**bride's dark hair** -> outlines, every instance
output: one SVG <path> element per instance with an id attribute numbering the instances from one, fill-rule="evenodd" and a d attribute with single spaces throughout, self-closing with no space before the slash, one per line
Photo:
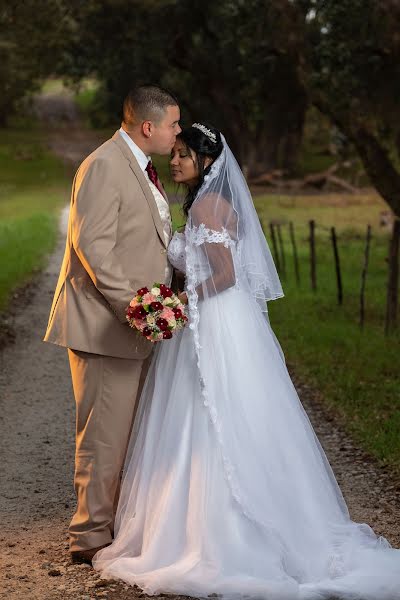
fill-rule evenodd
<path id="1" fill-rule="evenodd" d="M 206 157 L 211 158 L 214 162 L 222 152 L 223 144 L 220 132 L 215 128 L 202 122 L 200 125 L 213 135 L 208 135 L 203 131 L 197 127 L 191 126 L 182 130 L 177 138 L 183 142 L 189 153 L 189 149 L 195 152 L 199 176 L 199 182 L 194 188 L 188 191 L 183 204 L 183 213 L 187 216 L 189 211 L 198 191 L 211 167 L 212 163 L 207 167 L 204 167 Z"/>

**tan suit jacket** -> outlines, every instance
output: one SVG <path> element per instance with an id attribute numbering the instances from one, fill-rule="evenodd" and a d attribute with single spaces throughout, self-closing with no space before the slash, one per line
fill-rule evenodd
<path id="1" fill-rule="evenodd" d="M 73 349 L 98 354 L 124 358 L 145 358 L 151 352 L 152 344 L 133 331 L 126 322 L 125 309 L 138 288 L 157 282 L 164 282 L 167 263 L 167 255 L 162 224 L 155 200 L 147 181 L 133 154 L 118 132 L 113 137 L 88 156 L 78 169 L 73 184 L 65 253 L 52 305 L 47 330 L 43 340 Z"/>

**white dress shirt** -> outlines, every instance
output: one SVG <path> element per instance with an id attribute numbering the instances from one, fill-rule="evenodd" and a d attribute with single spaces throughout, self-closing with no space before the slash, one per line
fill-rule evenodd
<path id="1" fill-rule="evenodd" d="M 135 143 L 122 127 L 118 130 L 121 136 L 127 144 L 135 157 L 147 180 L 154 197 L 160 216 L 163 225 L 164 237 L 166 245 L 168 246 L 172 233 L 172 225 L 169 205 L 166 199 L 154 184 L 150 180 L 146 168 L 148 163 L 151 159 L 151 157 L 147 156 Z M 171 282 L 172 276 L 172 268 L 169 262 L 168 263 L 165 275 L 165 279 L 168 286 Z M 150 281 L 146 285 L 151 283 Z"/>

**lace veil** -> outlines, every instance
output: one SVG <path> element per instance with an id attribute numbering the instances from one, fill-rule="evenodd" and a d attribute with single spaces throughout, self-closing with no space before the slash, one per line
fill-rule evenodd
<path id="1" fill-rule="evenodd" d="M 283 296 L 281 284 L 267 243 L 254 207 L 249 189 L 239 166 L 222 135 L 223 150 L 212 166 L 196 196 L 190 210 L 185 232 L 186 238 L 186 262 L 187 287 L 190 309 L 196 309 L 198 301 L 214 296 L 233 286 L 248 292 L 256 301 L 263 312 L 267 311 L 266 302 Z"/>
<path id="2" fill-rule="evenodd" d="M 284 357 L 279 344 L 270 327 L 266 303 L 283 296 L 281 284 L 255 209 L 250 192 L 241 170 L 222 135 L 223 150 L 211 167 L 190 209 L 185 230 L 186 283 L 189 311 L 189 326 L 192 332 L 202 398 L 209 415 L 222 453 L 225 475 L 233 496 L 249 519 L 259 522 L 244 499 L 242 487 L 237 477 L 235 463 L 231 457 L 232 441 L 227 439 L 222 427 L 224 419 L 220 412 L 215 398 L 209 392 L 210 383 L 205 376 L 203 367 L 204 353 L 216 357 L 215 346 L 221 338 L 217 335 L 213 340 L 209 333 L 214 329 L 218 330 L 223 322 L 228 323 L 234 337 L 235 320 L 242 318 L 236 308 L 240 305 L 235 303 L 234 314 L 230 314 L 228 306 L 233 307 L 224 294 L 234 287 L 242 292 L 241 310 L 256 312 L 260 318 L 260 328 L 268 326 L 283 361 Z M 200 304 L 207 299 L 207 324 L 202 322 Z M 215 377 L 222 379 L 223 365 L 215 364 Z M 229 353 L 229 339 L 225 340 Z M 203 325 L 206 331 L 202 336 Z"/>

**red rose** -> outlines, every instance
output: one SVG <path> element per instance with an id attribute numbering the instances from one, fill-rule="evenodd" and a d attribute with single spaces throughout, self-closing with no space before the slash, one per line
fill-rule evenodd
<path id="1" fill-rule="evenodd" d="M 168 328 L 168 322 L 167 320 L 163 318 L 159 318 L 156 322 L 157 325 L 161 331 L 166 331 Z"/>
<path id="2" fill-rule="evenodd" d="M 146 337 L 150 335 L 151 335 L 152 332 L 150 328 L 146 326 L 142 331 L 142 335 Z"/>
<path id="3" fill-rule="evenodd" d="M 160 284 L 160 293 L 164 298 L 171 297 L 172 297 L 173 293 L 171 289 L 167 286 L 163 284 Z"/>
<path id="4" fill-rule="evenodd" d="M 137 319 L 141 319 L 145 318 L 147 314 L 145 308 L 144 310 L 143 306 L 138 306 L 133 309 L 133 314 L 132 312 L 133 317 Z"/>
<path id="5" fill-rule="evenodd" d="M 136 291 L 137 295 L 142 296 L 150 291 L 149 290 L 147 287 L 142 287 L 144 288 L 140 288 L 137 292 Z"/>
<path id="6" fill-rule="evenodd" d="M 161 302 L 155 301 L 153 302 L 151 302 L 150 307 L 155 311 L 163 310 L 163 306 Z"/>
<path id="7" fill-rule="evenodd" d="M 183 314 L 181 310 L 182 309 L 175 308 L 171 309 L 173 310 L 174 314 L 177 319 L 182 318 Z"/>
<path id="8" fill-rule="evenodd" d="M 172 332 L 169 330 L 167 330 L 163 332 L 163 339 L 171 339 L 172 337 Z"/>
<path id="9" fill-rule="evenodd" d="M 133 318 L 134 314 L 134 310 L 135 310 L 134 308 L 129 306 L 126 311 L 126 313 L 128 317 L 129 318 Z"/>

